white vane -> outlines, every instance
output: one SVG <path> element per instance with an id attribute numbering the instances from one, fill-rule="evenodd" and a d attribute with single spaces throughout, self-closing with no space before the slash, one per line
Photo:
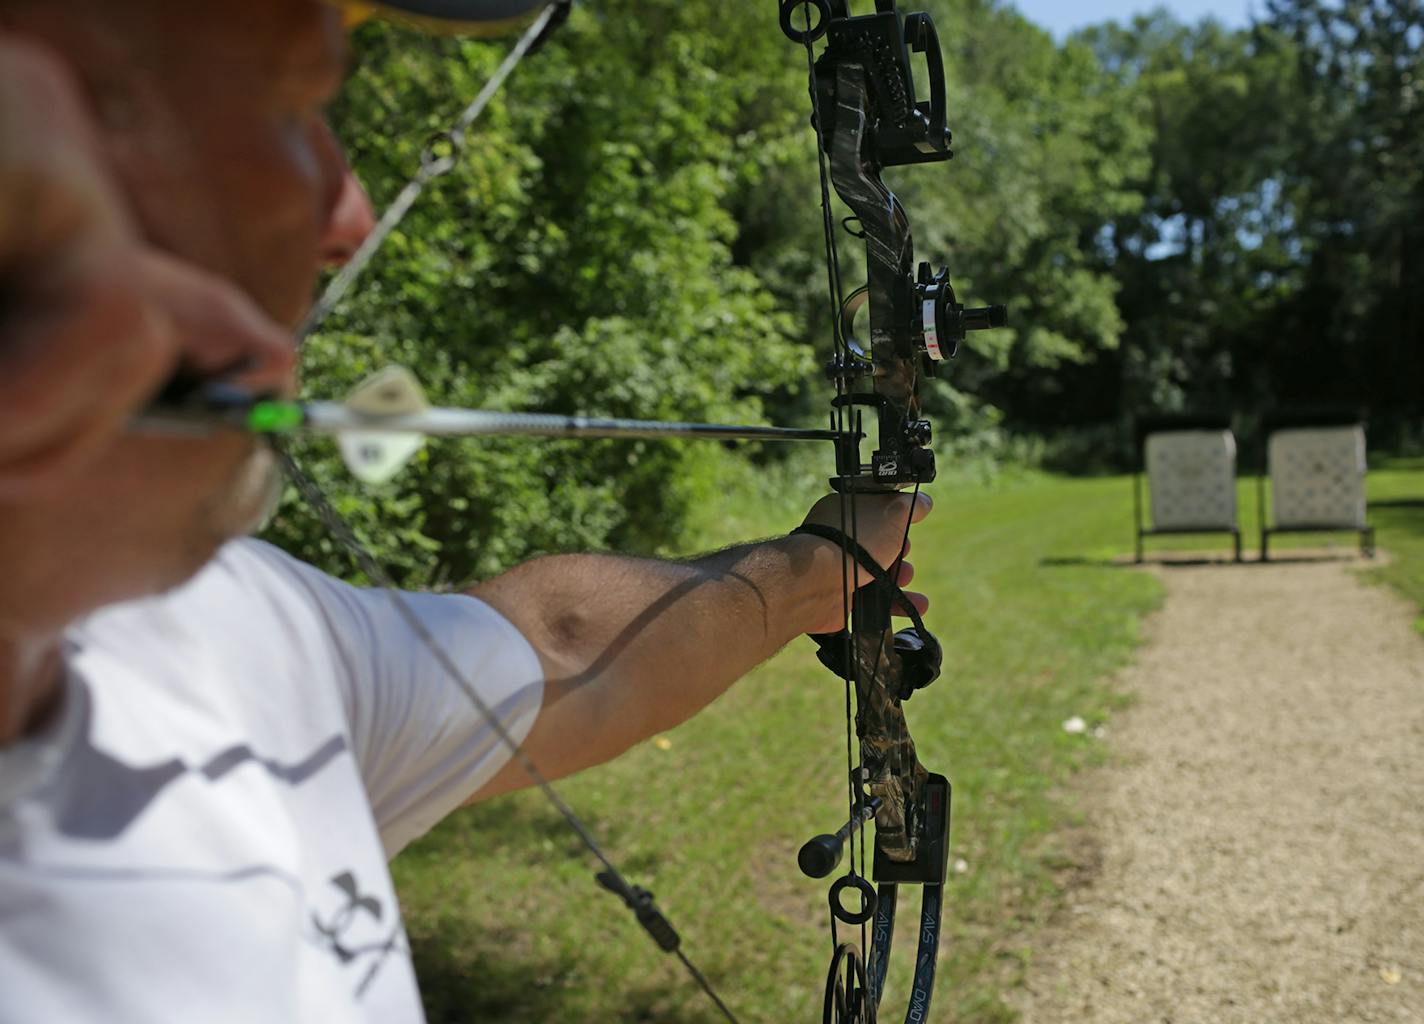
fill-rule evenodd
<path id="1" fill-rule="evenodd" d="M 425 442 L 424 434 L 417 432 L 399 432 L 376 429 L 354 429 L 337 434 L 337 441 L 343 460 L 353 475 L 366 484 L 379 485 L 391 480 L 419 451 Z M 430 408 L 423 389 L 413 373 L 403 366 L 391 365 L 379 371 L 361 384 L 348 397 L 344 405 L 350 410 L 363 415 L 375 417 L 418 416 Z"/>

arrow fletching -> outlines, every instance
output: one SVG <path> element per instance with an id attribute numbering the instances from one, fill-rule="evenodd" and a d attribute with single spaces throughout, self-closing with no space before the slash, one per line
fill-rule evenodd
<path id="1" fill-rule="evenodd" d="M 419 433 L 372 430 L 350 430 L 337 435 L 337 442 L 343 461 L 357 479 L 369 485 L 379 485 L 387 482 L 400 472 L 419 451 L 426 441 L 425 435 Z M 423 389 L 413 373 L 403 366 L 390 365 L 369 377 L 350 393 L 345 402 L 347 408 L 358 413 L 377 417 L 419 415 L 430 408 Z"/>

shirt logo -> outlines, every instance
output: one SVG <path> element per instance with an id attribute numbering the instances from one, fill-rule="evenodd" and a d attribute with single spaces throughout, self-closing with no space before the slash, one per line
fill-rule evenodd
<path id="1" fill-rule="evenodd" d="M 324 918 L 314 910 L 311 919 L 321 944 L 344 966 L 366 964 L 367 968 L 355 991 L 356 998 L 362 998 L 382 966 L 393 953 L 408 955 L 402 923 L 397 913 L 393 928 L 387 932 L 384 924 L 385 908 L 381 899 L 374 894 L 362 894 L 354 873 L 344 871 L 330 878 L 330 883 L 337 891 L 334 909 Z"/>

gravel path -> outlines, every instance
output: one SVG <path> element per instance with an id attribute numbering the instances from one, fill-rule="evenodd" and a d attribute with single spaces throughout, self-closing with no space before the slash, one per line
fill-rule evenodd
<path id="1" fill-rule="evenodd" d="M 1424 1022 L 1424 639 L 1411 627 L 1416 612 L 1389 589 L 1360 582 L 1348 561 L 1307 560 L 1285 563 L 1156 568 L 1168 589 L 1164 608 L 1149 622 L 1147 642 L 1121 685 L 1138 698 L 1134 707 L 1108 724 L 1114 765 L 1088 774 L 1081 790 L 1091 839 L 1082 851 L 1089 882 L 1071 892 L 1066 910 L 1036 942 L 1026 988 L 1013 998 L 1027 1024 L 1120 1024 Z"/>

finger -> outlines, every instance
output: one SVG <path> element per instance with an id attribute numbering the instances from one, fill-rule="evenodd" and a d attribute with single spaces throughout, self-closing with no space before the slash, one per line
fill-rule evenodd
<path id="1" fill-rule="evenodd" d="M 22 305 L 8 316 L 1 351 L 5 376 L 0 381 L 0 497 L 12 498 L 50 493 L 76 474 L 121 432 L 124 425 L 171 376 L 178 364 L 203 377 L 242 366 L 237 382 L 258 391 L 291 392 L 295 354 L 289 335 L 265 316 L 243 293 L 220 279 L 156 251 L 118 245 L 88 254 L 82 262 L 27 281 Z"/>
<path id="2" fill-rule="evenodd" d="M 927 494 L 900 493 L 886 500 L 882 498 L 878 508 L 884 528 L 895 533 L 906 533 L 911 525 L 924 519 L 933 506 Z M 862 515 L 867 511 L 862 508 Z"/>
<path id="3" fill-rule="evenodd" d="M 929 610 L 929 600 L 926 595 L 915 592 L 906 592 L 905 596 L 918 614 L 922 616 Z M 908 617 L 909 613 L 898 599 L 892 613 L 898 617 Z"/>
<path id="4" fill-rule="evenodd" d="M 76 473 L 116 436 L 125 418 L 168 374 L 175 354 L 170 323 L 145 299 L 134 254 L 138 244 L 116 187 L 108 175 L 77 88 L 66 68 L 45 51 L 13 40 L 0 40 L 0 176 L 4 199 L 0 220 L 0 266 L 5 276 L 6 301 L 0 328 L 0 495 L 21 496 L 47 490 Z"/>
<path id="5" fill-rule="evenodd" d="M 933 502 L 928 493 L 921 491 L 912 495 L 906 495 L 906 502 L 913 500 L 913 508 L 908 507 L 901 511 L 902 517 L 908 512 L 910 523 L 919 523 L 929 514 L 933 507 Z"/>
<path id="6" fill-rule="evenodd" d="M 7 269 L 24 266 L 24 259 L 52 257 L 91 238 L 113 239 L 131 234 L 132 226 L 116 184 L 106 171 L 96 131 L 73 73 L 52 51 L 28 41 L 10 37 L 0 39 L 0 175 L 6 199 L 3 250 Z"/>
<path id="7" fill-rule="evenodd" d="M 910 563 L 906 562 L 900 562 L 897 574 L 895 580 L 896 585 L 902 588 L 910 583 L 915 574 L 914 566 Z"/>

